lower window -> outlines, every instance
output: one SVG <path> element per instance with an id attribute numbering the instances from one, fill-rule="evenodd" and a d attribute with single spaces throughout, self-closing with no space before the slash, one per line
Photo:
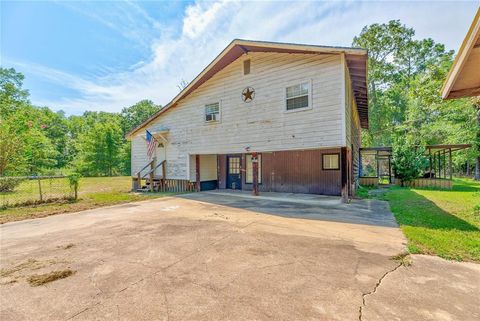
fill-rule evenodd
<path id="1" fill-rule="evenodd" d="M 339 154 L 323 154 L 322 157 L 322 166 L 323 170 L 338 170 L 340 165 L 339 164 Z"/>
<path id="2" fill-rule="evenodd" d="M 247 153 L 246 158 L 246 178 L 245 182 L 249 184 L 253 184 L 253 170 L 252 155 Z M 258 183 L 262 183 L 262 177 L 261 172 L 262 174 L 261 167 L 262 163 L 261 158 L 261 154 L 257 154 L 258 166 Z"/>

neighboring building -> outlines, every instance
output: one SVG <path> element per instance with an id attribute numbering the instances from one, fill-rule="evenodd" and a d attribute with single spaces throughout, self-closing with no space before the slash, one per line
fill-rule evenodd
<path id="1" fill-rule="evenodd" d="M 266 191 L 323 194 L 346 196 L 353 193 L 357 182 L 359 151 L 361 144 L 361 128 L 368 128 L 368 106 L 366 77 L 367 51 L 363 49 L 306 45 L 238 40 L 234 40 L 183 90 L 165 107 L 126 136 L 132 143 L 132 178 L 137 177 L 137 173 L 150 161 L 147 155 L 146 129 L 160 142 L 156 152 L 156 164 L 166 160 L 166 179 L 176 181 L 180 185 L 200 179 L 202 190 L 217 188 L 251 190 L 253 177 L 251 154 L 258 153 L 259 191 Z M 157 169 L 156 177 L 160 176 L 162 171 Z"/>
<path id="2" fill-rule="evenodd" d="M 458 52 L 442 89 L 442 98 L 447 99 L 469 97 L 480 96 L 480 8 L 479 8 Z"/>

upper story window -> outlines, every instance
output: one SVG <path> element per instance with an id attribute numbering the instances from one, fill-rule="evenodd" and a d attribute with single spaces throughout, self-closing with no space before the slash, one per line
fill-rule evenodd
<path id="1" fill-rule="evenodd" d="M 310 97 L 311 91 L 311 87 L 310 82 L 305 82 L 300 84 L 294 85 L 286 88 L 286 111 L 300 109 L 311 108 L 311 101 Z"/>
<path id="2" fill-rule="evenodd" d="M 205 121 L 208 122 L 215 122 L 220 120 L 220 106 L 218 102 L 216 103 L 214 103 L 205 105 Z"/>

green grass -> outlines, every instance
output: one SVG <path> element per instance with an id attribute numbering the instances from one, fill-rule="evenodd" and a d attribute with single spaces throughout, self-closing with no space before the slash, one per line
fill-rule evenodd
<path id="1" fill-rule="evenodd" d="M 20 204 L 37 202 L 40 200 L 39 185 L 38 180 L 24 180 L 15 188 L 14 192 L 0 192 L 0 206 L 12 206 Z M 73 192 L 70 187 L 67 178 L 56 178 L 52 179 L 44 179 L 40 180 L 43 200 L 55 198 L 66 198 L 73 197 Z"/>
<path id="2" fill-rule="evenodd" d="M 478 208 L 480 201 L 480 183 L 467 179 L 454 179 L 453 190 L 420 189 L 393 187 L 382 197 L 389 202 L 392 211 L 408 240 L 408 248 L 411 253 L 418 253 L 434 255 L 453 260 L 480 262 L 480 212 Z"/>
<path id="3" fill-rule="evenodd" d="M 42 217 L 62 213 L 73 212 L 111 205 L 134 201 L 138 201 L 172 195 L 176 193 L 131 193 L 131 177 L 127 176 L 121 177 L 102 177 L 82 178 L 80 182 L 79 194 L 79 198 L 77 202 L 73 202 L 65 200 L 31 206 L 9 207 L 0 210 L 0 224 L 11 221 L 16 221 L 25 219 Z M 8 193 L 8 195 L 0 195 L 0 197 L 8 197 L 25 200 L 29 198 L 35 197 L 38 190 L 33 187 L 32 181 L 24 181 L 14 193 Z M 65 184 L 64 188 L 69 189 L 68 183 L 64 178 L 62 182 L 59 181 L 52 183 L 56 185 L 55 191 L 58 191 L 58 184 Z"/>

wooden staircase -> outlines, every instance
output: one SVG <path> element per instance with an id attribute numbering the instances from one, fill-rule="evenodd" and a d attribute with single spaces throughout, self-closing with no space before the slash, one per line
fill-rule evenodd
<path id="1" fill-rule="evenodd" d="M 138 192 L 192 192 L 196 190 L 196 184 L 188 180 L 174 179 L 166 179 L 166 159 L 156 165 L 156 160 L 155 158 L 144 166 L 140 171 L 136 173 L 136 176 L 132 177 L 132 190 Z M 156 170 L 160 167 L 162 167 L 162 175 L 155 175 Z M 145 174 L 141 173 L 148 169 Z"/>

